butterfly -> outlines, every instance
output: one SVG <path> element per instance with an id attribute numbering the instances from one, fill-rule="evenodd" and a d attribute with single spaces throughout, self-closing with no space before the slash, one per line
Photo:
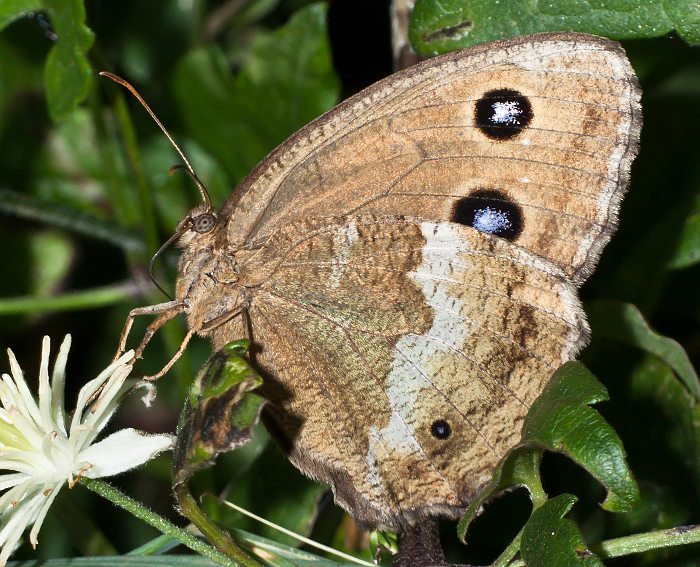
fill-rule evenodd
<path id="1" fill-rule="evenodd" d="M 494 42 L 425 61 L 374 84 L 300 130 L 263 160 L 231 195 L 217 214 L 200 183 L 204 201 L 181 221 L 173 238 L 182 249 L 175 301 L 132 311 L 121 340 L 122 349 L 135 315 L 158 314 L 138 349 L 139 356 L 155 331 L 170 318 L 184 312 L 190 333 L 168 368 L 195 333 L 209 338 L 215 350 L 238 338 L 251 338 L 254 362 L 265 378 L 266 424 L 296 468 L 331 487 L 337 502 L 363 526 L 401 529 L 435 516 L 457 517 L 488 482 L 497 463 L 518 442 L 524 417 L 556 368 L 575 357 L 588 340 L 588 326 L 576 291 L 594 269 L 602 250 L 616 228 L 618 210 L 628 182 L 641 127 L 640 88 L 623 50 L 616 42 L 583 34 L 554 32 Z"/>

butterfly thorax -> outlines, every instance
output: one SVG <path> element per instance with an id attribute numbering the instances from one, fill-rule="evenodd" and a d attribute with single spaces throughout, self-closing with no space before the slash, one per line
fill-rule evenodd
<path id="1" fill-rule="evenodd" d="M 184 248 L 179 261 L 179 275 L 176 292 L 177 299 L 189 303 L 186 311 L 189 328 L 202 335 L 207 335 L 209 330 L 241 312 L 249 300 L 240 276 L 235 252 L 219 243 L 219 230 L 215 229 L 208 233 L 200 234 L 188 230 L 179 243 Z"/>

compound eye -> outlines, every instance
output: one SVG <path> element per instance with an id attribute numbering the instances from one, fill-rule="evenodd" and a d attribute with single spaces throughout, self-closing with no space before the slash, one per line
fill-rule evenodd
<path id="1" fill-rule="evenodd" d="M 214 215 L 207 213 L 200 215 L 193 219 L 193 229 L 198 233 L 205 233 L 210 231 L 214 228 L 216 219 Z"/>

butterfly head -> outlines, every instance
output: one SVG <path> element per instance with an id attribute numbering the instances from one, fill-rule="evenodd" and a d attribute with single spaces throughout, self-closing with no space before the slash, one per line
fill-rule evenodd
<path id="1" fill-rule="evenodd" d="M 218 224 L 218 217 L 211 207 L 207 203 L 203 203 L 192 209 L 178 224 L 176 228 L 174 237 L 179 247 L 186 247 L 194 240 L 200 240 L 198 237 L 202 235 L 211 235 Z"/>

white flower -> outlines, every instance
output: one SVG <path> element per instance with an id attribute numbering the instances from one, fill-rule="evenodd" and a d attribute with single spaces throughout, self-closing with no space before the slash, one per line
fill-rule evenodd
<path id="1" fill-rule="evenodd" d="M 50 506 L 65 483 L 71 485 L 81 477 L 96 478 L 117 474 L 142 464 L 171 447 L 174 439 L 168 435 L 148 435 L 130 428 L 117 431 L 99 442 L 92 444 L 117 408 L 122 396 L 134 383 L 125 383 L 133 364 L 133 351 L 129 351 L 109 366 L 80 390 L 74 414 L 67 430 L 64 406 L 65 369 L 71 338 L 67 335 L 58 353 L 51 380 L 49 374 L 50 339 L 44 336 L 40 366 L 38 404 L 30 391 L 14 354 L 8 348 L 11 376 L 3 373 L 0 388 L 0 491 L 5 491 L 0 497 L 0 566 L 4 566 L 26 528 L 31 524 L 30 541 L 36 547 L 38 533 Z"/>

